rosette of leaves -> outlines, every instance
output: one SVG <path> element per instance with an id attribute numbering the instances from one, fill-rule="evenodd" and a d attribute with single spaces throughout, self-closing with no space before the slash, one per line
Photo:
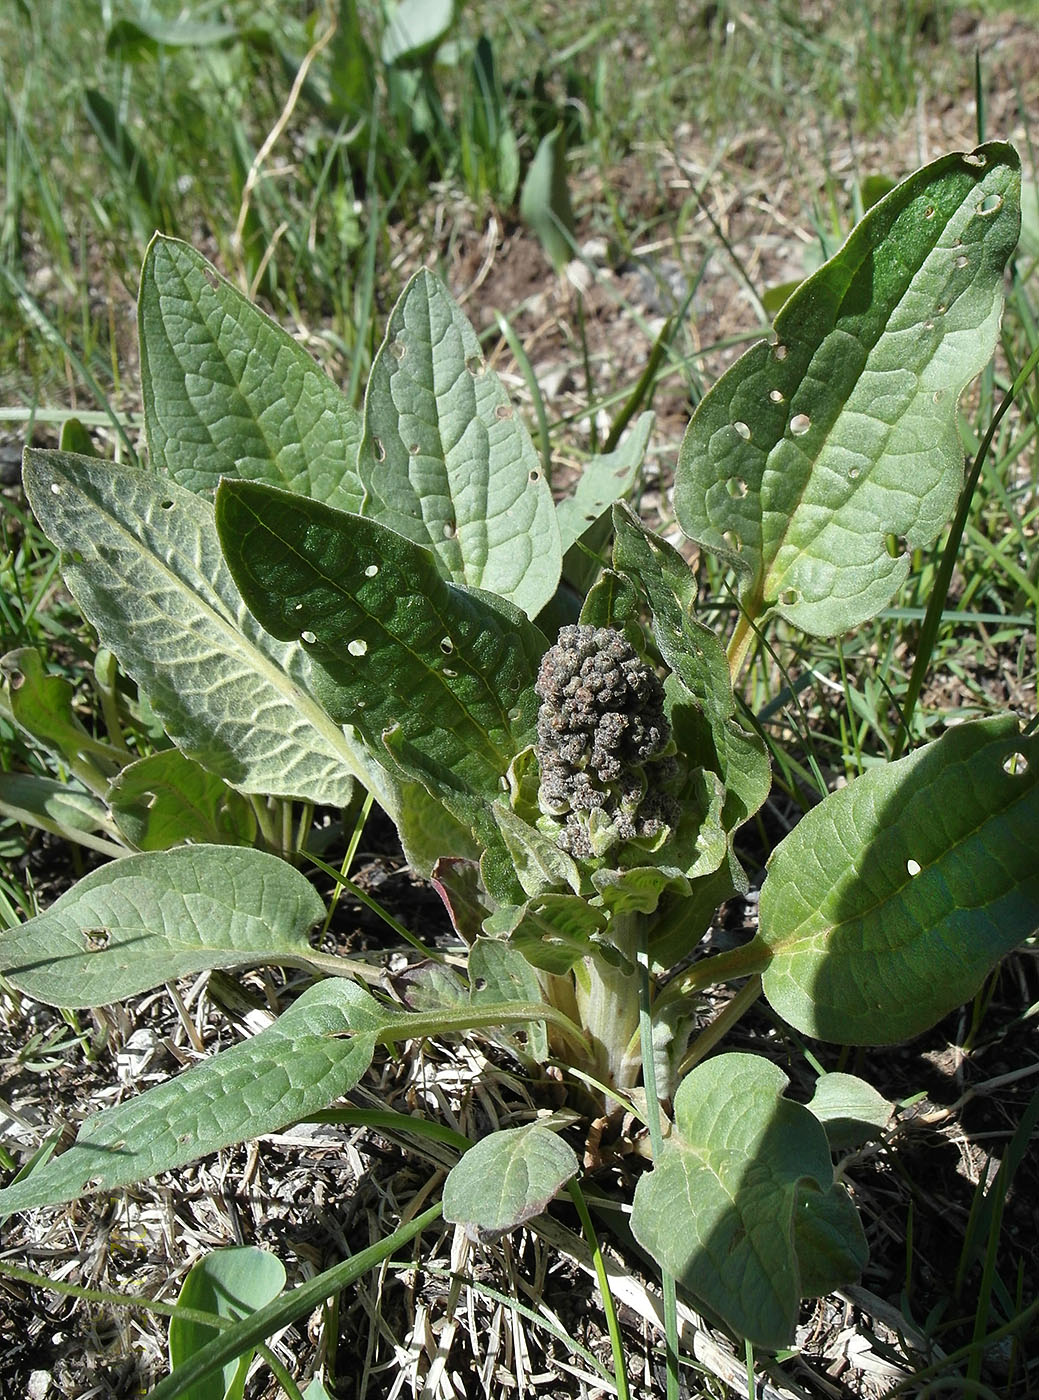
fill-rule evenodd
<path id="1" fill-rule="evenodd" d="M 734 568 L 743 612 L 728 646 L 699 620 L 695 581 L 682 556 L 623 505 L 649 434 L 644 418 L 615 453 L 592 459 L 571 500 L 556 503 L 530 439 L 464 316 L 432 273 L 418 272 L 394 309 L 359 413 L 294 342 L 183 244 L 157 238 L 145 259 L 139 304 L 148 467 L 130 468 L 64 452 L 27 454 L 25 487 L 76 600 L 181 755 L 160 776 L 183 785 L 182 813 L 202 807 L 220 842 L 148 833 L 148 848 L 91 873 L 45 912 L 0 940 L 0 971 L 24 992 L 59 1005 L 80 1005 L 210 969 L 285 963 L 316 979 L 338 967 L 309 943 L 322 903 L 301 870 L 253 846 L 237 798 L 343 803 L 359 780 L 392 815 L 413 865 L 435 878 L 469 951 L 468 979 L 445 976 L 420 1007 L 390 1005 L 342 976 L 315 981 L 270 1029 L 85 1122 L 75 1144 L 0 1191 L 2 1213 L 116 1187 L 325 1108 L 359 1081 L 379 1043 L 472 1027 L 527 1031 L 511 1048 L 531 1061 L 556 1054 L 599 1079 L 606 1102 L 640 1081 L 638 956 L 659 974 L 697 945 L 719 902 L 746 882 L 733 837 L 765 800 L 771 779 L 765 749 L 738 706 L 731 679 L 753 630 L 775 615 L 814 634 L 836 633 L 882 610 L 908 565 L 885 550 L 889 534 L 916 548 L 936 538 L 963 483 L 955 398 L 992 355 L 1002 303 L 1002 273 L 1017 236 L 1019 165 L 1011 148 L 998 144 L 936 161 L 892 191 L 779 313 L 776 340 L 752 348 L 700 403 L 677 465 L 676 513 L 686 532 Z M 994 963 L 1036 928 L 1039 743 L 1009 715 L 960 727 L 824 799 L 771 855 L 757 940 L 650 991 L 657 1094 L 673 1094 L 674 1130 L 635 1198 L 634 1234 L 710 1312 L 765 1347 L 787 1340 L 800 1297 L 836 1286 L 862 1265 L 862 1239 L 843 1188 L 835 1189 L 823 1114 L 784 1100 L 782 1076 L 761 1057 L 717 1056 L 678 1078 L 696 989 L 756 974 L 773 1009 L 803 1033 L 858 1044 L 912 1036 L 975 991 Z M 478 1231 L 499 1231 L 541 1209 L 576 1166 L 548 1126 L 485 1147 L 469 1176 L 503 1178 L 509 1191 L 469 1206 L 465 1172 L 448 1193 L 452 1211 Z M 90 769 L 81 820 L 114 827 L 131 794 L 151 794 L 159 774 L 119 778 L 120 752 L 106 749 Z M 564 559 L 608 517 L 613 551 L 560 635 Z M 604 660 L 606 675 L 583 722 L 552 731 L 564 688 Z M 28 707 L 10 700 L 14 722 L 29 730 Z M 49 723 L 41 744 L 65 743 Z"/>

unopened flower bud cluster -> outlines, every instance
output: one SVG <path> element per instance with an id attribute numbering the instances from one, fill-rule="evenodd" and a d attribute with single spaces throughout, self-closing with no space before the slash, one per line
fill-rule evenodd
<path id="1" fill-rule="evenodd" d="M 652 840 L 677 820 L 677 803 L 663 788 L 677 773 L 669 724 L 664 712 L 664 689 L 661 681 L 618 630 L 573 624 L 561 628 L 557 642 L 544 655 L 535 688 L 541 703 L 538 716 L 536 752 L 540 770 L 539 803 L 544 814 L 562 820 L 557 837 L 558 845 L 578 860 L 601 855 L 606 847 L 634 839 Z"/>

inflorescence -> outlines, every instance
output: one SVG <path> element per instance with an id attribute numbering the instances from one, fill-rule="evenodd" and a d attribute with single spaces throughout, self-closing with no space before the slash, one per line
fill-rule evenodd
<path id="1" fill-rule="evenodd" d="M 565 819 L 557 834 L 557 844 L 575 858 L 588 859 L 602 855 L 619 842 L 638 840 L 654 844 L 673 827 L 677 817 L 677 801 L 665 790 L 677 772 L 670 726 L 664 712 L 664 688 L 660 679 L 617 629 L 582 625 L 563 626 L 556 642 L 544 655 L 535 688 L 541 702 L 538 716 L 536 752 L 540 769 L 539 803 L 544 814 Z"/>

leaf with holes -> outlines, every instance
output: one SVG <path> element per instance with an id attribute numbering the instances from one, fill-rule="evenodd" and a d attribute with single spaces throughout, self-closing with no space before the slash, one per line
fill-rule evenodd
<path id="1" fill-rule="evenodd" d="M 358 412 L 299 344 L 220 275 L 200 254 L 178 240 L 157 236 L 150 244 L 142 271 L 139 298 L 139 324 L 145 425 L 152 464 L 192 491 L 213 490 L 221 476 L 267 481 L 347 510 L 359 509 L 362 491 L 355 465 L 362 431 Z"/>
<path id="2" fill-rule="evenodd" d="M 993 142 L 972 153 L 947 155 L 909 177 L 870 210 L 839 251 L 792 295 L 776 318 L 774 339 L 751 347 L 702 399 L 684 437 L 676 473 L 675 509 L 684 532 L 725 559 L 739 574 L 741 603 L 752 621 L 771 609 L 814 635 L 836 635 L 876 615 L 907 576 L 911 550 L 929 545 L 950 517 L 963 484 L 963 454 L 956 423 L 956 403 L 964 387 L 987 364 L 995 345 L 1003 303 L 1003 270 L 1018 238 L 1020 163 L 1011 146 Z M 890 534 L 903 542 L 898 557 L 891 558 L 884 543 Z"/>
<path id="3" fill-rule="evenodd" d="M 762 1347 L 779 1348 L 792 1340 L 800 1297 L 813 1293 L 816 1280 L 825 1273 L 830 1289 L 857 1276 L 865 1259 L 861 1228 L 842 1188 L 836 1185 L 824 1129 L 806 1107 L 782 1097 L 787 1080 L 779 1068 L 755 1054 L 731 1053 L 716 1056 L 693 1070 L 680 1084 L 674 1098 L 674 1128 L 652 1170 L 636 1186 L 631 1224 L 637 1241 L 685 1287 L 739 1334 Z M 817 1259 L 819 1235 L 826 1248 Z M 801 1215 L 812 1216 L 801 1228 Z"/>
<path id="4" fill-rule="evenodd" d="M 79 1008 L 104 1005 L 176 978 L 209 969 L 272 963 L 306 964 L 308 929 L 324 916 L 324 904 L 307 880 L 284 861 L 264 852 L 241 847 L 194 845 L 130 856 L 94 870 L 54 902 L 47 911 L 0 936 L 0 970 L 16 987 L 46 1004 Z"/>
<path id="5" fill-rule="evenodd" d="M 379 773 L 360 746 L 331 721 L 305 691 L 304 657 L 299 645 L 276 643 L 250 616 L 221 557 L 210 502 L 152 474 L 91 458 L 31 450 L 25 455 L 25 489 L 42 528 L 62 553 L 64 581 L 123 669 L 141 686 L 177 747 L 243 792 L 301 798 L 338 807 L 349 800 L 352 772 L 371 787 Z"/>
<path id="6" fill-rule="evenodd" d="M 88 732 L 74 712 L 75 687 L 65 676 L 46 672 L 42 656 L 31 646 L 11 651 L 0 657 L 0 670 L 7 683 L 6 699 L 11 718 L 24 730 L 57 757 L 75 762 L 80 756 L 116 760 L 122 757 L 119 751 L 96 739 Z"/>
<path id="7" fill-rule="evenodd" d="M 475 1238 L 496 1238 L 540 1214 L 578 1171 L 578 1160 L 572 1148 L 552 1130 L 536 1123 L 493 1133 L 476 1143 L 450 1172 L 443 1188 L 444 1219 L 463 1226 Z"/>
<path id="8" fill-rule="evenodd" d="M 907 1040 L 974 995 L 990 968 L 1039 927 L 1039 874 L 1034 838 L 1039 826 L 1039 738 L 1021 736 L 1013 716 L 963 723 L 903 760 L 870 770 L 811 809 L 771 855 L 760 901 L 760 937 L 772 960 L 763 975 L 764 993 L 776 1011 L 801 1032 L 842 1044 L 881 1044 Z"/>
<path id="9" fill-rule="evenodd" d="M 217 494 L 217 522 L 228 563 L 246 601 L 262 625 L 280 639 L 301 638 L 312 665 L 312 689 L 334 721 L 353 724 L 378 755 L 417 778 L 471 826 L 498 834 L 488 811 L 515 753 L 530 743 L 537 703 L 532 687 L 546 639 L 515 607 L 443 580 L 429 551 L 378 523 L 256 484 L 224 481 Z"/>
<path id="10" fill-rule="evenodd" d="M 378 1039 L 386 1034 L 395 1018 L 358 985 L 337 979 L 327 979 L 308 990 L 266 1030 L 192 1068 L 173 1079 L 86 1120 L 72 1146 L 0 1192 L 0 1218 L 17 1211 L 73 1200 L 90 1190 L 108 1190 L 148 1178 L 238 1142 L 278 1130 L 327 1107 L 355 1086 L 370 1063 Z"/>
<path id="11" fill-rule="evenodd" d="M 366 491 L 363 513 L 432 550 L 445 578 L 495 593 L 534 617 L 555 593 L 561 570 L 561 546 L 551 493 L 534 446 L 496 374 L 486 365 L 476 334 L 444 286 L 431 272 L 421 269 L 409 283 L 391 315 L 385 339 L 373 366 L 366 397 L 364 442 L 358 462 Z"/>
<path id="12" fill-rule="evenodd" d="M 491 1006 L 496 1003 L 518 1002 L 535 1005 L 542 1001 L 543 993 L 537 974 L 518 949 L 496 939 L 481 937 L 476 939 L 469 952 L 470 1002 L 475 1007 Z M 523 1027 L 530 1054 L 541 1064 L 548 1058 L 547 1028 L 544 1022 L 529 1022 Z M 504 1033 L 497 1037 L 504 1044 L 515 1044 L 510 1033 Z"/>

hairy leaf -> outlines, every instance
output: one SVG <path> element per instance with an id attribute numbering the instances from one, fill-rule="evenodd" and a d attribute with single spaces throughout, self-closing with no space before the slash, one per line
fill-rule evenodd
<path id="1" fill-rule="evenodd" d="M 857 1077 L 846 1073 L 833 1072 L 821 1075 L 816 1084 L 815 1091 L 808 1106 L 824 1126 L 832 1150 L 853 1149 L 879 1137 L 891 1118 L 894 1106 L 868 1083 Z"/>
<path id="2" fill-rule="evenodd" d="M 776 318 L 774 340 L 755 345 L 730 368 L 700 403 L 686 432 L 676 473 L 675 508 L 682 528 L 705 547 L 723 556 L 740 575 L 740 599 L 752 620 L 770 608 L 809 633 L 834 636 L 877 614 L 906 577 L 912 549 L 930 544 L 951 515 L 963 483 L 963 455 L 956 424 L 956 403 L 964 387 L 988 362 L 995 344 L 1003 301 L 1003 269 L 1019 235 L 1019 161 L 1011 146 L 993 142 L 972 153 L 947 155 L 911 176 L 871 209 L 837 254 L 794 292 Z M 897 557 L 891 558 L 884 543 L 890 534 L 902 541 Z"/>
<path id="3" fill-rule="evenodd" d="M 352 772 L 372 786 L 374 764 L 306 693 L 301 647 L 274 642 L 249 614 L 222 559 L 209 502 L 153 474 L 88 458 L 29 450 L 23 474 L 26 492 L 43 530 L 62 552 L 65 582 L 104 643 L 144 691 L 177 747 L 242 791 L 342 806 L 350 798 Z"/>
<path id="4" fill-rule="evenodd" d="M 256 818 L 249 801 L 216 775 L 174 748 L 158 752 L 129 764 L 112 780 L 107 796 L 119 831 L 137 851 L 160 851 L 182 843 L 251 845 L 256 835 Z"/>
<path id="5" fill-rule="evenodd" d="M 188 245 L 159 235 L 150 244 L 142 271 L 139 302 L 142 389 L 149 451 L 153 466 L 163 467 L 172 479 L 195 492 L 214 489 L 221 476 L 266 481 L 350 511 L 360 508 L 362 490 L 355 466 L 361 435 L 360 416 L 307 352 Z"/>
<path id="6" fill-rule="evenodd" d="M 506 922 L 510 945 L 519 950 L 530 964 L 539 969 L 563 977 L 578 961 L 596 951 L 592 939 L 604 929 L 607 920 L 604 911 L 590 904 L 586 898 L 569 894 L 549 893 L 509 910 L 508 919 L 485 924 L 488 933 L 504 932 L 502 925 Z"/>
<path id="7" fill-rule="evenodd" d="M 1039 825 L 1039 738 L 1020 736 L 1015 718 L 1008 716 L 962 724 L 900 761 L 870 770 L 811 810 L 773 852 L 760 899 L 760 937 L 772 954 L 763 978 L 764 994 L 781 1016 L 804 1033 L 843 1044 L 889 1044 L 918 1034 L 975 993 L 991 966 L 1039 927 L 1039 875 L 1034 838 Z"/>
<path id="8" fill-rule="evenodd" d="M 449 802 L 471 823 L 496 831 L 488 809 L 516 752 L 530 742 L 537 701 L 532 688 L 545 640 L 515 607 L 442 580 L 428 551 L 379 524 L 255 484 L 224 481 L 217 495 L 217 521 L 228 562 L 247 602 L 261 623 L 277 637 L 300 639 L 314 666 L 312 687 L 335 722 L 351 722 L 373 747 Z"/>
<path id="9" fill-rule="evenodd" d="M 90 1190 L 107 1190 L 139 1181 L 245 1139 L 276 1131 L 327 1106 L 354 1087 L 371 1062 L 378 1034 L 389 1022 L 390 1014 L 356 984 L 328 978 L 307 991 L 268 1029 L 130 1100 L 85 1120 L 72 1147 L 0 1192 L 0 1217 L 29 1208 L 72 1200 Z"/>
<path id="10" fill-rule="evenodd" d="M 179 1306 L 234 1321 L 247 1316 L 277 1298 L 285 1286 L 286 1276 L 284 1266 L 276 1256 L 255 1246 L 210 1249 L 189 1271 L 177 1299 Z M 211 1373 L 192 1387 L 190 1400 L 242 1400 L 247 1376 L 256 1348 L 249 1348 L 239 1357 Z M 171 1370 L 175 1371 L 219 1333 L 218 1329 L 176 1314 L 170 1321 L 168 1343 Z"/>
<path id="11" fill-rule="evenodd" d="M 845 1192 L 835 1185 L 825 1132 L 807 1108 L 782 1097 L 787 1080 L 779 1068 L 758 1056 L 730 1052 L 705 1061 L 683 1080 L 674 1098 L 675 1127 L 651 1173 L 641 1178 L 635 1192 L 631 1225 L 637 1240 L 689 1290 L 739 1334 L 762 1347 L 777 1348 L 791 1341 L 799 1303 L 822 1274 L 848 1283 L 863 1263 L 862 1235 L 855 1213 L 838 1204 Z M 796 1227 L 797 1216 L 807 1211 L 837 1227 L 827 1238 L 825 1257 L 816 1259 L 813 1231 Z"/>
<path id="12" fill-rule="evenodd" d="M 444 286 L 431 272 L 421 269 L 409 283 L 391 315 L 385 339 L 373 366 L 366 397 L 364 442 L 359 461 L 366 492 L 363 513 L 433 551 L 445 578 L 505 597 L 533 618 L 553 596 L 561 573 L 561 546 L 551 493 L 532 442 L 496 374 L 485 363 L 476 334 Z"/>
<path id="13" fill-rule="evenodd" d="M 68 1008 L 104 1005 L 175 978 L 218 967 L 304 961 L 309 948 L 306 931 L 324 915 L 323 903 L 307 880 L 279 857 L 244 847 L 198 845 L 129 856 L 94 870 L 54 902 L 47 911 L 0 936 L 0 968 L 12 983 L 39 1001 Z"/>
<path id="14" fill-rule="evenodd" d="M 831 1293 L 859 1277 L 868 1260 L 868 1249 L 861 1221 L 854 1202 L 842 1186 L 836 1184 L 822 1192 L 809 1183 L 800 1186 L 794 1217 L 795 1245 L 800 1275 L 800 1290 L 803 1297 L 818 1298 Z"/>
<path id="15" fill-rule="evenodd" d="M 518 949 L 496 939 L 480 937 L 471 947 L 468 962 L 471 1005 L 480 1007 L 507 1002 L 521 1002 L 535 1005 L 543 1000 L 542 989 L 536 973 Z M 530 1056 L 541 1064 L 549 1057 L 546 1022 L 528 1022 L 523 1028 Z M 516 1047 L 512 1032 L 497 1037 L 503 1043 Z"/>
<path id="16" fill-rule="evenodd" d="M 17 724 L 58 758 L 73 760 L 80 755 L 112 758 L 117 751 L 97 740 L 88 732 L 74 712 L 75 686 L 64 676 L 46 672 L 42 656 L 33 647 L 22 647 L 0 656 L 0 671 L 7 682 L 7 699 L 12 717 Z"/>
<path id="17" fill-rule="evenodd" d="M 552 1130 L 536 1123 L 492 1133 L 475 1144 L 450 1172 L 443 1187 L 444 1218 L 450 1222 L 464 1224 L 468 1232 L 478 1238 L 494 1238 L 539 1215 L 579 1169 L 574 1150 Z"/>

